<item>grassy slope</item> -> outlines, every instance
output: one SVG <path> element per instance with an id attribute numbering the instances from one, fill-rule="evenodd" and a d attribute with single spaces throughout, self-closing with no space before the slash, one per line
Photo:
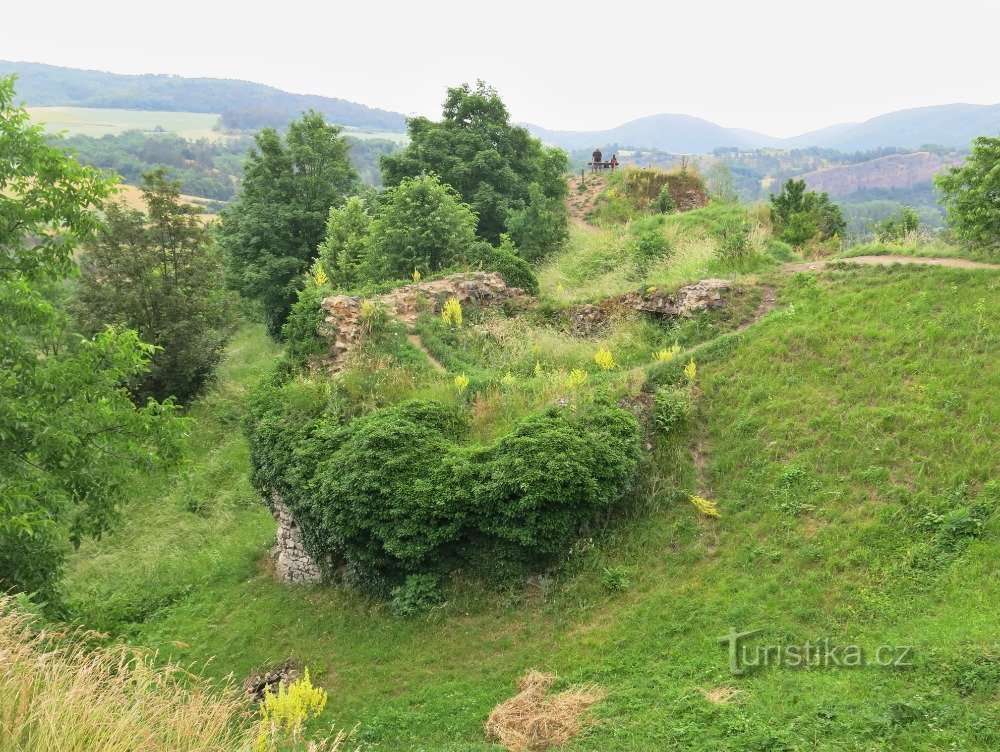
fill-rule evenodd
<path id="1" fill-rule="evenodd" d="M 515 678 L 532 666 L 555 671 L 566 681 L 597 681 L 610 693 L 596 711 L 602 722 L 573 746 L 581 750 L 692 749 L 993 749 L 998 743 L 1000 662 L 973 662 L 997 650 L 997 521 L 958 558 L 916 571 L 905 562 L 928 535 L 919 525 L 927 506 L 960 505 L 999 473 L 997 445 L 1000 325 L 999 278 L 992 272 L 939 269 L 862 269 L 824 272 L 816 287 L 776 275 L 780 307 L 700 369 L 699 423 L 684 437 L 659 443 L 648 456 L 641 501 L 627 520 L 571 553 L 565 574 L 522 592 L 483 595 L 470 585 L 458 585 L 449 603 L 425 617 L 401 622 L 383 604 L 333 588 L 290 588 L 273 581 L 264 563 L 274 527 L 246 484 L 246 452 L 235 421 L 240 396 L 275 356 L 260 331 L 245 331 L 235 343 L 217 393 L 196 408 L 195 455 L 190 473 L 142 481 L 125 528 L 101 542 L 86 544 L 74 561 L 67 587 L 86 618 L 186 661 L 216 656 L 208 671 L 244 675 L 255 666 L 293 656 L 303 659 L 332 694 L 327 717 L 338 726 L 360 725 L 359 738 L 373 750 L 486 750 L 481 727 L 492 705 L 509 695 Z M 733 629 L 765 628 L 761 640 L 791 642 L 818 636 L 861 645 L 915 644 L 916 669 L 771 670 L 733 678 L 717 637 Z M 719 522 L 699 517 L 684 495 L 697 489 L 712 495 L 723 511 Z M 612 564 L 630 568 L 630 590 L 609 595 L 601 586 L 602 570 Z M 729 685 L 742 691 L 732 704 L 713 706 L 699 690 Z M 707 469 L 699 479 L 689 453 L 697 433 L 707 436 Z"/>

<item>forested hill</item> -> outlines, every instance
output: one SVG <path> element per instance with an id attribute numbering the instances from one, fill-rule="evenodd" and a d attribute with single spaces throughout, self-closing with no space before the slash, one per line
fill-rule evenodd
<path id="1" fill-rule="evenodd" d="M 405 132 L 405 118 L 403 114 L 369 107 L 337 98 L 289 93 L 266 85 L 246 81 L 205 78 L 190 78 L 161 74 L 123 75 L 91 70 L 80 70 L 37 63 L 0 61 L 0 77 L 14 73 L 18 75 L 18 97 L 30 106 L 68 106 L 220 113 L 225 127 L 251 129 L 267 126 L 282 126 L 306 109 L 314 109 L 324 114 L 329 121 L 342 125 L 376 131 Z"/>

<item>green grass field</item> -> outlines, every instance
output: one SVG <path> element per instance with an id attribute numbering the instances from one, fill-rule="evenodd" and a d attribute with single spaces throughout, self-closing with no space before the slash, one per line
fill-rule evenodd
<path id="1" fill-rule="evenodd" d="M 70 136 L 79 134 L 96 137 L 107 135 L 116 135 L 129 130 L 154 131 L 159 128 L 191 140 L 202 138 L 214 140 L 226 139 L 226 135 L 213 129 L 219 120 L 218 114 L 100 108 L 68 107 L 28 107 L 28 111 L 33 121 L 44 125 L 46 130 L 53 133 L 64 132 Z"/>
<path id="2" fill-rule="evenodd" d="M 571 744 L 571 750 L 992 750 L 1000 746 L 1000 582 L 1000 484 L 1000 367 L 1000 272 L 938 268 L 839 268 L 792 276 L 766 264 L 742 282 L 750 292 L 739 311 L 662 328 L 628 317 L 595 340 L 574 339 L 536 321 L 487 316 L 457 345 L 433 341 L 434 322 L 424 322 L 425 343 L 448 368 L 493 369 L 508 363 L 518 384 L 479 409 L 493 423 L 548 396 L 545 375 L 585 366 L 599 343 L 620 353 L 622 366 L 611 382 L 671 381 L 685 360 L 646 370 L 657 347 L 676 340 L 683 348 L 699 344 L 696 419 L 682 435 L 651 440 L 627 516 L 569 551 L 564 568 L 523 587 L 491 592 L 459 576 L 443 605 L 409 621 L 393 617 L 388 604 L 336 587 L 283 585 L 268 566 L 275 525 L 247 482 L 248 453 L 239 428 L 242 401 L 280 356 L 259 327 L 246 327 L 235 338 L 214 390 L 193 408 L 191 464 L 163 476 L 139 479 L 123 525 L 100 541 L 87 541 L 73 557 L 65 584 L 71 606 L 85 623 L 223 676 L 293 657 L 302 660 L 331 695 L 320 727 L 353 728 L 364 750 L 466 752 L 501 749 L 486 741 L 482 726 L 492 707 L 513 694 L 515 680 L 531 667 L 556 672 L 563 685 L 596 682 L 608 695 L 594 710 L 596 724 Z M 543 299 L 551 303 L 610 295 L 641 284 L 608 264 L 625 247 L 619 231 L 581 232 L 541 272 Z M 827 640 L 841 651 L 856 644 L 871 657 L 880 646 L 908 650 L 904 667 L 765 667 L 734 675 L 720 637 L 732 631 L 760 630 L 749 644 L 788 646 Z M 728 271 L 713 261 L 708 234 L 673 228 L 677 264 L 649 267 L 662 283 Z M 414 377 L 359 383 L 385 401 L 413 392 L 446 395 L 450 377 L 424 367 Z M 723 337 L 753 311 L 763 282 L 776 290 L 777 306 L 753 326 Z M 704 517 L 687 499 L 695 491 L 717 502 L 721 518 Z M 624 574 L 624 592 L 607 588 L 608 570 Z M 529 374 L 536 358 L 546 374 Z"/>

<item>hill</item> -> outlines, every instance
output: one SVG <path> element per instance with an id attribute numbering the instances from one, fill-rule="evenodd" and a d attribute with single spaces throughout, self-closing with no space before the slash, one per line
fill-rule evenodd
<path id="1" fill-rule="evenodd" d="M 685 115 L 663 114 L 641 118 L 611 129 L 599 131 L 557 131 L 530 124 L 526 127 L 549 144 L 569 149 L 576 149 L 617 143 L 623 146 L 644 147 L 677 153 L 707 153 L 717 148 L 734 147 L 751 149 L 769 147 L 787 149 L 817 146 L 848 152 L 871 150 L 884 147 L 916 149 L 929 143 L 964 150 L 976 136 L 1000 133 L 1000 105 L 947 104 L 938 106 L 910 109 L 886 114 L 861 123 L 838 124 L 790 138 L 778 138 L 745 129 L 723 127 L 703 119 Z"/>
<path id="2" fill-rule="evenodd" d="M 378 109 L 336 98 L 289 93 L 270 86 L 246 81 L 208 78 L 190 78 L 161 74 L 126 75 L 90 70 L 81 70 L 29 62 L 0 61 L 0 77 L 15 73 L 18 77 L 17 90 L 19 98 L 30 106 L 50 106 L 172 111 L 203 113 L 220 113 L 223 125 L 230 128 L 253 129 L 268 125 L 281 126 L 307 109 L 318 110 L 334 123 L 371 131 L 405 132 L 405 115 Z"/>
<path id="3" fill-rule="evenodd" d="M 943 156 L 926 152 L 916 152 L 909 154 L 890 155 L 854 164 L 833 166 L 801 175 L 811 190 L 824 191 L 836 198 L 848 196 L 859 191 L 882 189 L 898 189 L 929 188 L 934 175 L 944 172 L 947 168 L 961 163 L 961 159 L 954 156 Z"/>

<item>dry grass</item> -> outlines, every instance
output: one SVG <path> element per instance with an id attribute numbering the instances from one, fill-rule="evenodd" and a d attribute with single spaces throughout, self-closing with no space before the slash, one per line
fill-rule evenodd
<path id="1" fill-rule="evenodd" d="M 531 670 L 518 683 L 518 694 L 494 708 L 484 727 L 489 738 L 498 742 L 512 752 L 523 752 L 527 750 L 541 750 L 564 745 L 580 733 L 584 723 L 583 715 L 590 706 L 605 698 L 605 691 L 595 685 L 574 687 L 550 696 L 548 692 L 556 676 Z"/>
<path id="2" fill-rule="evenodd" d="M 0 598 L 0 752 L 241 752 L 254 749 L 281 750 L 285 740 L 259 737 L 260 727 L 246 695 L 230 682 L 213 683 L 174 664 L 154 665 L 152 653 L 120 645 L 96 648 L 92 632 L 59 633 L 37 630 L 35 618 L 15 610 L 10 598 Z M 335 752 L 348 740 L 344 733 L 322 742 L 297 741 L 295 749 Z"/>
<path id="3" fill-rule="evenodd" d="M 741 690 L 730 686 L 722 686 L 707 690 L 699 687 L 699 691 L 707 701 L 714 705 L 724 705 L 734 700 L 740 694 Z"/>

